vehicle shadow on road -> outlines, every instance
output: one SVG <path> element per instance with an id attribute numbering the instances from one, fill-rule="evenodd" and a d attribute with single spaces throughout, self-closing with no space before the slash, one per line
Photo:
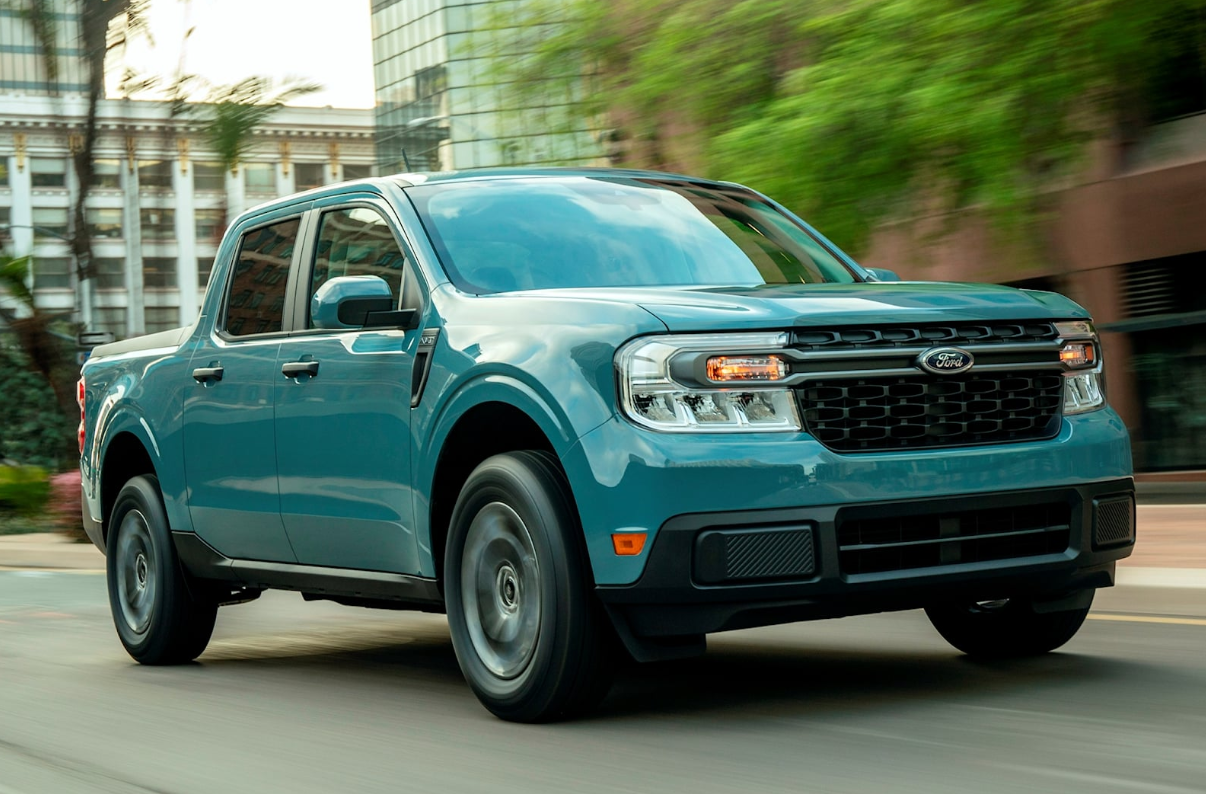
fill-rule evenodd
<path id="1" fill-rule="evenodd" d="M 830 639 L 814 644 L 728 638 L 713 645 L 705 657 L 644 665 L 622 664 L 613 691 L 589 721 L 622 719 L 656 714 L 682 716 L 703 713 L 805 715 L 812 717 L 891 708 L 903 701 L 940 698 L 967 701 L 990 700 L 1001 694 L 1116 684 L 1125 688 L 1152 675 L 1151 664 L 1071 652 L 1059 652 L 1038 658 L 989 663 L 974 662 L 950 649 L 868 648 L 862 636 L 848 645 Z M 440 688 L 471 698 L 456 661 L 446 625 L 434 622 L 385 632 L 380 628 L 310 630 L 293 634 L 234 638 L 215 642 L 199 662 L 212 670 L 236 667 L 287 668 L 302 676 L 333 677 L 371 689 Z"/>
<path id="2" fill-rule="evenodd" d="M 973 661 L 952 651 L 881 650 L 769 646 L 762 644 L 739 648 L 727 644 L 695 659 L 627 667 L 596 717 L 602 720 L 657 714 L 735 713 L 822 716 L 827 712 L 842 715 L 894 707 L 903 701 L 940 698 L 967 701 L 990 700 L 1013 691 L 1033 692 L 1047 688 L 1099 686 L 1113 682 L 1126 687 L 1150 674 L 1146 665 L 1131 661 L 1065 652 L 1035 658 L 986 663 Z"/>

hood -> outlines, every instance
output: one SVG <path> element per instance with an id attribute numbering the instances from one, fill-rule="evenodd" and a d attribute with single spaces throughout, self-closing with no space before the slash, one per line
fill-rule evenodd
<path id="1" fill-rule="evenodd" d="M 526 294 L 636 304 L 658 317 L 673 332 L 899 323 L 924 323 L 970 321 L 996 321 L 1088 318 L 1087 311 L 1068 299 L 1055 293 L 1029 291 L 992 285 L 930 282 L 867 282 L 850 284 L 766 285 L 751 287 L 673 287 L 546 290 Z"/>

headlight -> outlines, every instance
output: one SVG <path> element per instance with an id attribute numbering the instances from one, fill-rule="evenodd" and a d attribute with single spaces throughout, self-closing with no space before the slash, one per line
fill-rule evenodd
<path id="1" fill-rule="evenodd" d="M 1099 342 L 1093 325 L 1086 321 L 1056 322 L 1056 330 L 1066 343 L 1060 352 L 1060 360 L 1068 371 L 1064 376 L 1064 415 L 1073 415 L 1100 409 L 1105 405 Z"/>
<path id="2" fill-rule="evenodd" d="M 789 365 L 772 351 L 784 348 L 789 341 L 786 333 L 745 333 L 735 334 L 683 335 L 652 337 L 635 340 L 620 349 L 616 356 L 621 406 L 628 418 L 644 427 L 667 432 L 758 432 L 799 431 L 802 426 L 791 390 L 766 385 L 787 377 Z M 732 385 L 714 388 L 685 384 L 681 380 Z"/>

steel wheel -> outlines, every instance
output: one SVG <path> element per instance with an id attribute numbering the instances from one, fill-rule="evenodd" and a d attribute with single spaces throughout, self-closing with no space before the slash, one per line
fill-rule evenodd
<path id="1" fill-rule="evenodd" d="M 204 582 L 190 583 L 175 550 L 157 478 L 148 474 L 131 478 L 118 493 L 107 522 L 112 528 L 107 537 L 106 578 L 112 617 L 120 640 L 131 657 L 143 664 L 174 664 L 190 661 L 202 653 L 211 636 L 218 606 L 216 599 L 207 595 Z"/>
<path id="2" fill-rule="evenodd" d="M 152 620 L 159 579 L 153 540 L 145 517 L 139 510 L 131 510 L 124 517 L 119 528 L 116 555 L 119 603 L 122 617 L 130 630 L 136 634 L 145 634 Z"/>
<path id="3" fill-rule="evenodd" d="M 467 532 L 461 563 L 461 595 L 466 624 L 474 650 L 489 671 L 500 678 L 512 680 L 521 676 L 529 667 L 537 644 L 541 621 L 540 570 L 531 536 L 521 517 L 510 506 L 496 501 L 483 506 L 474 517 Z"/>

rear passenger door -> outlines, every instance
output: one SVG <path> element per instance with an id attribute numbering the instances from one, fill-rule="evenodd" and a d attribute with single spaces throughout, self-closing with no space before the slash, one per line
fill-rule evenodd
<path id="1" fill-rule="evenodd" d="M 228 557 L 280 562 L 295 562 L 280 514 L 275 435 L 274 398 L 280 377 L 276 354 L 289 327 L 287 306 L 295 260 L 300 258 L 302 214 L 252 226 L 241 234 L 231 265 L 226 269 L 221 302 L 209 311 L 216 312 L 211 332 L 199 342 L 184 378 L 192 377 L 183 406 L 183 436 L 189 508 L 197 535 Z"/>
<path id="2" fill-rule="evenodd" d="M 295 315 L 296 330 L 280 345 L 276 365 L 276 457 L 284 525 L 301 564 L 418 574 L 419 570 L 412 501 L 409 431 L 412 368 L 420 331 L 395 328 L 364 330 L 313 329 L 310 300 L 326 280 L 341 276 L 377 275 L 389 284 L 398 308 L 420 308 L 423 298 L 394 213 L 386 203 L 368 198 L 312 211 L 306 261 L 301 264 Z M 304 362 L 314 362 L 313 374 L 285 375 Z"/>

